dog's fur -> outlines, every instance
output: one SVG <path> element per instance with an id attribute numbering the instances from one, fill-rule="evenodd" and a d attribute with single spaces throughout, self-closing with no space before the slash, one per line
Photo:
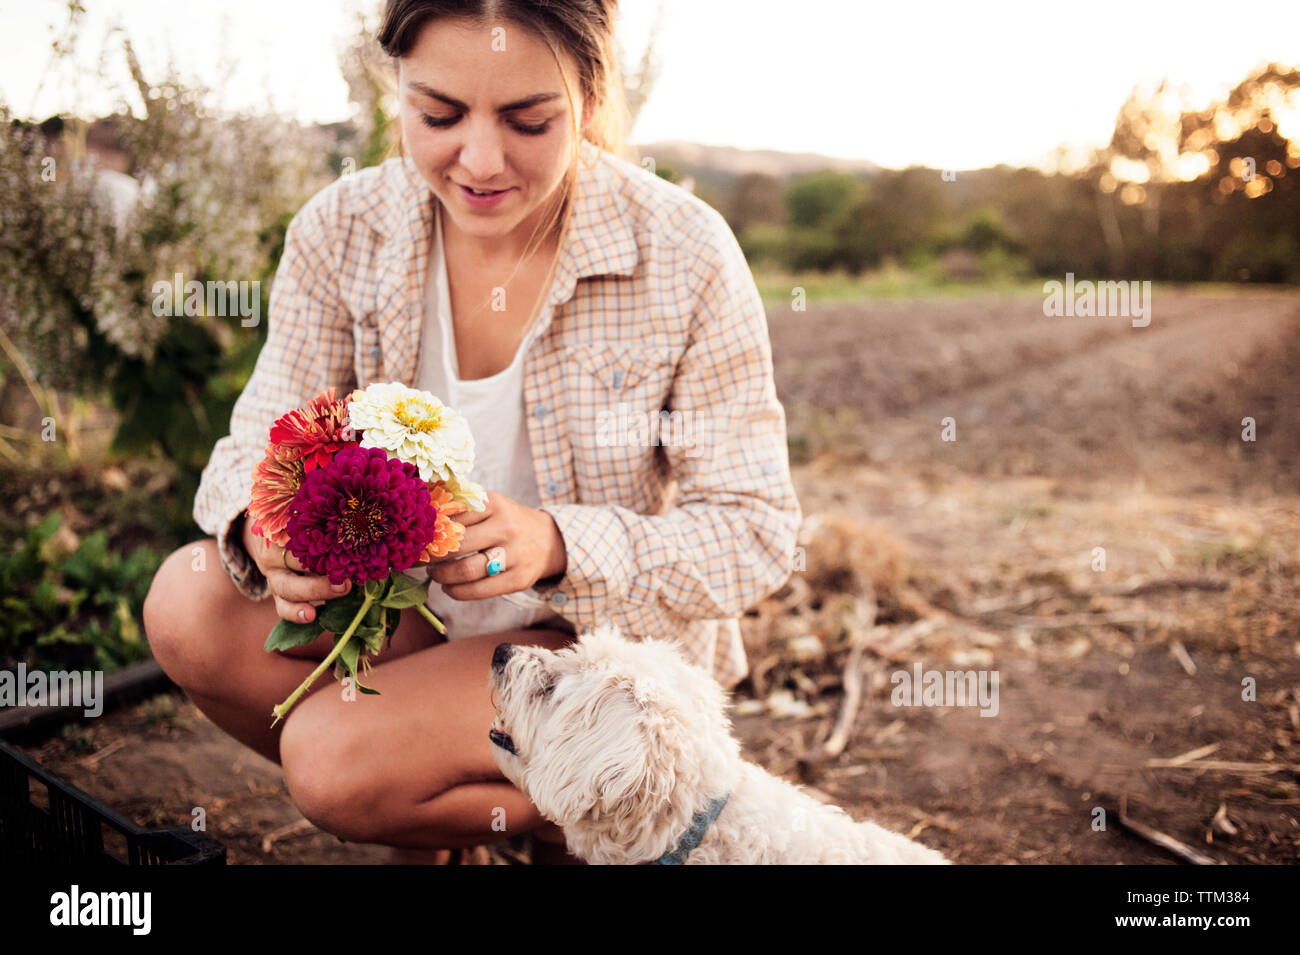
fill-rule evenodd
<path id="1" fill-rule="evenodd" d="M 603 624 L 560 652 L 525 645 L 501 645 L 490 670 L 498 714 L 491 731 L 496 759 L 504 775 L 530 798 L 544 816 L 562 828 L 570 851 L 590 864 L 648 864 L 676 846 L 695 814 L 714 797 L 730 793 L 729 799 L 685 864 L 803 863 L 946 864 L 938 852 L 869 822 L 855 822 L 842 809 L 820 803 L 797 787 L 742 759 L 725 710 L 726 693 L 705 671 L 688 663 L 675 644 L 660 640 L 625 640 L 613 624 Z"/>

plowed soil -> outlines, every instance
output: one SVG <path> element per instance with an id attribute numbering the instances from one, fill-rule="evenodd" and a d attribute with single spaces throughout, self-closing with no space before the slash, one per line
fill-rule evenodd
<path id="1" fill-rule="evenodd" d="M 735 724 L 750 757 L 849 810 L 910 833 L 962 863 L 1138 863 L 1179 861 L 1119 823 L 1122 799 L 1130 817 L 1222 862 L 1296 863 L 1300 854 L 1300 295 L 1156 288 L 1150 327 L 1135 328 L 1124 318 L 1047 318 L 1040 297 L 1001 297 L 770 310 L 777 387 L 787 411 L 795 479 L 806 519 L 800 563 L 788 584 L 743 619 L 753 673 L 736 694 Z M 231 863 L 383 862 L 383 847 L 346 845 L 304 823 L 288 799 L 279 769 L 227 738 L 179 695 L 118 712 L 29 749 L 45 764 L 149 827 L 189 823 L 193 806 L 206 807 L 209 832 L 229 847 Z M 925 670 L 998 671 L 999 699 L 995 717 L 966 706 L 894 706 L 891 677 L 920 663 Z M 843 707 L 846 670 L 862 674 L 865 691 L 842 753 L 818 757 Z M 862 659 L 848 668 L 855 639 Z"/>

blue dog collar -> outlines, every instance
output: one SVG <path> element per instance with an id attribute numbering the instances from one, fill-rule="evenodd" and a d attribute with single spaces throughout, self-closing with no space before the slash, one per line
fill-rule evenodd
<path id="1" fill-rule="evenodd" d="M 679 840 L 675 848 L 665 853 L 649 864 L 666 865 L 682 865 L 690 853 L 702 840 L 709 826 L 714 822 L 729 798 L 729 793 L 712 799 L 706 807 L 693 815 L 691 825 Z"/>

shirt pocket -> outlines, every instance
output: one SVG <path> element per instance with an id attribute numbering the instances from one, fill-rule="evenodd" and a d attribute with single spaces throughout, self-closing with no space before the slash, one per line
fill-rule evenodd
<path id="1" fill-rule="evenodd" d="M 605 399 L 625 400 L 630 401 L 639 394 L 643 401 L 655 395 L 666 397 L 675 367 L 675 361 L 671 350 L 663 347 L 604 342 L 587 345 L 577 349 L 575 356 L 580 368 L 602 387 Z"/>
<path id="2" fill-rule="evenodd" d="M 575 452 L 573 464 L 576 480 L 589 494 L 623 502 L 629 488 L 642 487 L 651 471 L 659 443 L 655 435 L 662 410 L 671 393 L 677 362 L 671 349 L 644 344 L 592 343 L 575 350 L 573 361 L 580 396 L 573 418 L 569 438 Z"/>

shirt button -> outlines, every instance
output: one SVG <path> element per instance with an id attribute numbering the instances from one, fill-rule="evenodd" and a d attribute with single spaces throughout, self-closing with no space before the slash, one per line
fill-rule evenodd
<path id="1" fill-rule="evenodd" d="M 549 407 L 544 404 L 539 404 L 534 409 L 534 416 L 540 419 L 545 417 L 549 412 Z"/>
<path id="2" fill-rule="evenodd" d="M 561 591 L 557 591 L 551 595 L 550 599 L 553 604 L 557 606 L 561 606 L 565 604 L 567 600 L 567 595 Z"/>
<path id="3" fill-rule="evenodd" d="M 767 461 L 762 464 L 762 469 L 765 474 L 771 475 L 777 473 L 778 468 L 775 462 Z"/>
<path id="4" fill-rule="evenodd" d="M 553 495 L 558 493 L 560 489 L 560 486 L 558 482 L 554 480 L 548 480 L 545 486 L 547 493 Z"/>
<path id="5" fill-rule="evenodd" d="M 614 387 L 621 387 L 624 374 L 622 370 L 617 370 L 613 373 L 612 380 Z"/>
<path id="6" fill-rule="evenodd" d="M 369 353 L 370 357 L 376 359 L 380 357 L 382 353 L 382 349 L 379 345 L 375 345 L 370 348 Z"/>

